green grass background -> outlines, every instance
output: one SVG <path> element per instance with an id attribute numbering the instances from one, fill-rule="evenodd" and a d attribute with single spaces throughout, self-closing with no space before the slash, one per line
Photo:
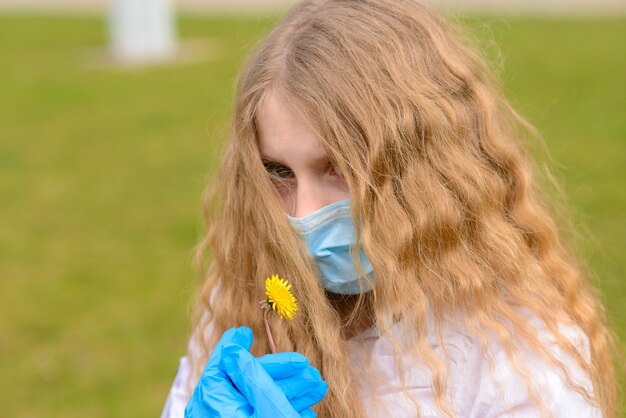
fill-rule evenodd
<path id="1" fill-rule="evenodd" d="M 213 172 L 231 106 L 234 78 L 247 50 L 274 22 L 270 19 L 223 17 L 182 18 L 178 23 L 181 38 L 207 38 L 213 47 L 208 59 L 193 64 L 137 70 L 94 68 L 91 52 L 106 45 L 106 26 L 100 17 L 0 16 L 0 417 L 158 417 L 186 344 L 188 307 L 197 280 L 191 266 L 191 251 L 201 230 L 200 195 L 208 174 Z M 624 312 L 626 262 L 622 254 L 626 241 L 626 82 L 626 19 L 560 19 L 475 17 L 466 19 L 482 40 L 490 57 L 499 50 L 503 59 L 501 78 L 513 105 L 540 129 L 557 164 L 556 171 L 574 211 L 575 226 L 586 235 L 580 253 L 589 261 L 622 342 L 626 337 L 626 319 Z"/>

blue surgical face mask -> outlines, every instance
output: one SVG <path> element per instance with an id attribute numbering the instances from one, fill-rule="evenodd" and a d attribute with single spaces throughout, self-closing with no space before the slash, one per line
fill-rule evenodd
<path id="1" fill-rule="evenodd" d="M 366 278 L 360 279 L 352 260 L 351 249 L 355 246 L 356 234 L 354 223 L 351 213 L 351 199 L 346 199 L 331 204 L 301 218 L 297 218 L 286 215 L 289 221 L 306 243 L 311 254 L 317 266 L 321 282 L 325 289 L 334 293 L 352 295 L 371 290 L 370 284 Z M 360 247 L 359 258 L 363 271 L 374 282 L 373 266 Z"/>

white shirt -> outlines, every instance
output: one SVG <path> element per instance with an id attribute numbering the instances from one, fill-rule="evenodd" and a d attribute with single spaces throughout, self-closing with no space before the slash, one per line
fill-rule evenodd
<path id="1" fill-rule="evenodd" d="M 478 339 L 467 330 L 444 325 L 442 332 L 442 340 L 447 352 L 446 356 L 434 333 L 431 320 L 429 327 L 429 342 L 436 353 L 447 362 L 448 370 L 446 400 L 457 418 L 532 418 L 541 417 L 542 413 L 527 390 L 526 380 L 515 372 L 504 350 L 495 338 L 489 338 L 487 351 L 482 348 Z M 402 389 L 389 340 L 378 336 L 373 326 L 359 336 L 348 341 L 351 365 L 355 373 L 363 369 L 360 356 L 355 354 L 357 344 L 370 358 L 372 370 L 383 379 L 376 382 L 374 389 L 379 399 L 377 404 L 371 402 L 372 392 L 367 379 L 354 378 L 369 418 L 377 418 L 387 416 L 398 418 L 418 416 L 414 404 Z M 560 368 L 555 367 L 531 350 L 516 346 L 519 351 L 519 363 L 526 367 L 535 383 L 540 401 L 554 418 L 602 418 L 599 408 L 590 403 L 574 389 L 567 385 L 567 381 Z M 422 417 L 440 417 L 445 415 L 437 406 L 431 383 L 430 371 L 424 364 L 404 363 L 405 386 L 409 394 L 419 404 Z M 592 392 L 592 384 L 589 377 L 556 344 L 541 322 L 534 317 L 529 316 L 528 321 L 538 332 L 539 339 L 564 365 L 574 382 Z M 189 369 L 188 357 L 181 357 L 177 374 L 167 399 L 161 418 L 183 418 L 187 396 L 184 385 Z M 574 342 L 589 362 L 589 346 L 585 334 L 578 328 L 561 326 L 560 330 L 566 338 Z M 488 365 L 490 357 L 493 361 L 492 368 Z"/>

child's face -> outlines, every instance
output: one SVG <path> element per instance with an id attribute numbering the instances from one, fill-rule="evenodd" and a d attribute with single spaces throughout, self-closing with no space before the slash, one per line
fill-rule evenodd
<path id="1" fill-rule="evenodd" d="M 261 105 L 257 119 L 259 131 L 259 147 L 266 168 L 273 181 L 282 200 L 285 211 L 293 217 L 302 217 L 332 203 L 351 197 L 349 188 L 344 178 L 328 159 L 320 138 L 309 126 L 304 119 L 272 90 L 266 97 Z"/>

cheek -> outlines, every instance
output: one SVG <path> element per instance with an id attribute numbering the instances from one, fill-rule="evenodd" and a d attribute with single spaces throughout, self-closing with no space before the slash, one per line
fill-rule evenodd
<path id="1" fill-rule="evenodd" d="M 281 197 L 286 196 L 292 193 L 295 188 L 297 183 L 295 179 L 287 178 L 284 179 L 272 176 L 270 180 L 274 188 L 278 193 Z"/>
<path id="2" fill-rule="evenodd" d="M 331 184 L 329 186 L 333 193 L 342 198 L 340 199 L 350 198 L 351 194 L 349 185 L 344 177 L 336 177 L 331 180 Z"/>
<path id="3" fill-rule="evenodd" d="M 315 188 L 322 193 L 316 196 L 323 200 L 328 204 L 345 199 L 350 198 L 351 194 L 349 186 L 344 177 L 328 177 L 324 178 L 320 178 Z M 298 188 L 297 181 L 288 181 L 280 182 L 276 181 L 274 186 L 280 198 L 284 210 L 288 213 L 292 213 L 297 204 L 298 194 Z"/>
<path id="4" fill-rule="evenodd" d="M 275 188 L 279 196 L 282 203 L 283 208 L 287 213 L 292 209 L 295 203 L 295 197 L 296 195 L 295 190 L 295 186 L 293 186 L 282 184 L 276 184 Z"/>
<path id="5" fill-rule="evenodd" d="M 296 204 L 296 198 L 295 194 L 291 193 L 284 193 L 286 194 L 281 194 L 280 197 L 283 209 L 286 213 L 293 214 L 295 210 Z"/>

